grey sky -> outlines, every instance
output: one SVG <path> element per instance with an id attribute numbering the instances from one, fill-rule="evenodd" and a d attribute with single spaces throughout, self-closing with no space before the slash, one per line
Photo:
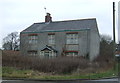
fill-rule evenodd
<path id="1" fill-rule="evenodd" d="M 2 12 L 0 15 L 0 20 L 1 18 L 0 25 L 0 48 L 2 44 L 2 39 L 10 33 L 15 31 L 19 31 L 19 32 L 23 30 L 34 23 L 39 22 L 44 22 L 45 12 L 44 7 L 48 8 L 47 9 L 47 12 L 51 13 L 51 14 L 53 21 L 71 20 L 75 19 L 90 18 L 96 18 L 97 20 L 99 30 L 100 34 L 107 34 L 112 36 L 112 4 L 113 0 L 109 1 L 111 0 L 0 0 L 0 11 Z M 117 11 L 117 6 L 116 7 L 116 13 Z M 118 1 L 116 1 L 116 6 Z"/>

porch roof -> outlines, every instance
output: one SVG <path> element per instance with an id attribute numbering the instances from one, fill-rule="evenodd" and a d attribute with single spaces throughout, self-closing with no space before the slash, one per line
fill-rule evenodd
<path id="1" fill-rule="evenodd" d="M 57 49 L 56 51 L 53 47 L 46 45 L 47 46 L 40 51 L 50 50 L 48 51 L 53 51 L 57 53 Z"/>

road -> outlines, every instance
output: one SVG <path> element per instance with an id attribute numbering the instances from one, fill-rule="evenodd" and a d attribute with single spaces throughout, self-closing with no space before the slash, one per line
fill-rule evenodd
<path id="1" fill-rule="evenodd" d="M 4 83 L 118 83 L 118 79 L 116 78 L 114 79 L 109 79 L 95 80 L 87 80 L 85 81 L 81 80 L 67 81 L 30 81 L 16 80 L 5 80 L 1 82 Z"/>

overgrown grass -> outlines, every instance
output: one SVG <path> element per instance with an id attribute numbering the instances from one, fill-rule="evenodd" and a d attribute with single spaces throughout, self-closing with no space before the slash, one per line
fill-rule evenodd
<path id="1" fill-rule="evenodd" d="M 34 71 L 30 70 L 22 70 L 11 67 L 2 67 L 2 77 L 16 78 L 29 78 L 30 74 Z"/>
<path id="2" fill-rule="evenodd" d="M 64 75 L 59 75 L 45 74 L 40 74 L 42 75 L 38 74 L 42 72 L 40 72 L 31 70 L 22 70 L 11 67 L 3 67 L 3 72 L 2 76 L 4 77 L 11 78 L 30 78 L 35 79 L 50 80 L 57 80 L 72 79 L 96 79 L 108 77 L 115 76 L 116 74 L 116 72 L 112 70 L 111 70 L 104 72 L 94 73 L 90 73 L 82 75 L 79 74 L 75 75 L 76 74 L 72 75 L 74 74 Z"/>
<path id="3" fill-rule="evenodd" d="M 61 57 L 50 59 L 46 58 L 42 59 L 38 57 L 22 56 L 11 56 L 5 55 L 7 56 L 3 56 L 3 64 L 1 65 L 6 66 L 13 67 L 21 69 L 30 69 L 38 71 L 47 73 L 51 72 L 59 74 L 65 74 L 70 73 L 78 69 L 78 68 L 80 69 L 84 69 L 88 67 L 89 67 L 89 61 L 88 61 L 84 59 L 75 57 L 76 58 L 66 57 Z M 94 65 L 96 64 L 91 64 Z"/>
<path id="4" fill-rule="evenodd" d="M 68 75 L 64 76 L 66 75 L 62 76 L 46 76 L 42 79 L 50 79 L 48 80 L 53 79 L 96 79 L 105 78 L 109 77 L 116 76 L 115 72 L 112 70 L 110 70 L 106 72 L 97 73 L 93 73 L 82 75 Z"/>
<path id="5" fill-rule="evenodd" d="M 116 63 L 115 68 L 114 70 L 117 76 L 118 76 L 118 73 L 120 73 L 120 62 L 118 63 Z"/>
<path id="6" fill-rule="evenodd" d="M 112 69 L 113 63 L 111 59 L 108 60 L 108 58 L 104 59 L 99 56 L 97 61 L 97 58 L 96 60 L 92 62 L 83 58 L 79 57 L 59 57 L 55 58 L 47 59 L 46 58 L 42 59 L 38 57 L 22 56 L 12 55 L 14 56 L 7 55 L 3 55 L 2 60 L 3 61 L 2 64 L 3 68 L 2 69 L 2 75 L 3 77 L 14 78 L 27 78 L 44 79 L 95 79 L 105 77 L 110 77 L 116 75 L 117 68 L 114 72 Z"/>
<path id="7" fill-rule="evenodd" d="M 2 76 L 2 67 L 0 65 L 0 79 Z"/>

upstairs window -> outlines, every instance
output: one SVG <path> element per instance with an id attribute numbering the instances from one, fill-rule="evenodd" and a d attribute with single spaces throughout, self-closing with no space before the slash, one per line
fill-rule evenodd
<path id="1" fill-rule="evenodd" d="M 55 43 L 55 34 L 54 33 L 50 33 L 49 35 L 48 33 L 48 44 L 50 45 L 54 45 Z"/>
<path id="2" fill-rule="evenodd" d="M 36 34 L 30 34 L 28 35 L 29 39 L 29 43 L 32 44 L 36 44 L 38 40 L 38 35 Z"/>
<path id="3" fill-rule="evenodd" d="M 78 33 L 67 33 L 66 36 L 66 44 L 78 44 Z"/>

